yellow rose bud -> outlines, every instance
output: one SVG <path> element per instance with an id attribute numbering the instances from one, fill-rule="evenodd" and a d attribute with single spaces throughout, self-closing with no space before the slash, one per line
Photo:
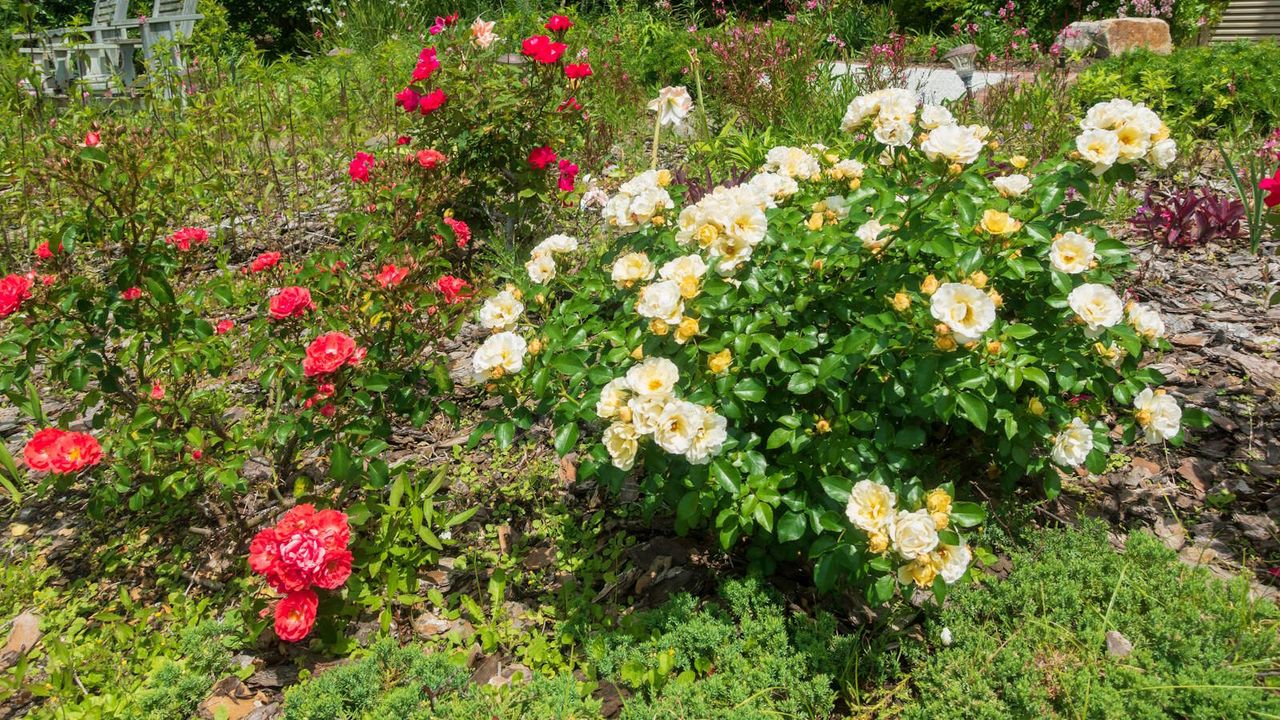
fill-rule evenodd
<path id="1" fill-rule="evenodd" d="M 663 226 L 665 223 L 665 217 L 661 215 L 656 215 L 652 217 L 651 221 L 654 226 Z"/>
<path id="2" fill-rule="evenodd" d="M 811 269 L 818 271 L 822 270 L 825 264 L 823 259 L 819 258 L 814 260 L 811 265 Z"/>
<path id="3" fill-rule="evenodd" d="M 889 542 L 888 538 L 885 534 L 877 532 L 870 532 L 868 542 L 868 550 L 873 553 L 878 554 L 884 553 L 888 548 Z"/>
<path id="4" fill-rule="evenodd" d="M 811 206 L 811 211 L 817 213 L 824 213 L 827 211 L 828 207 L 824 199 L 820 201 L 816 202 Z"/>
<path id="5" fill-rule="evenodd" d="M 809 230 L 814 231 L 820 230 L 823 227 L 824 219 L 822 212 L 816 212 L 811 215 L 806 224 Z"/>
<path id="6" fill-rule="evenodd" d="M 972 350 L 976 349 L 978 345 L 977 341 L 973 341 L 965 343 L 964 347 L 968 350 Z"/>
<path id="7" fill-rule="evenodd" d="M 452 218 L 454 213 L 452 209 L 450 208 L 451 209 L 446 209 L 443 213 L 443 217 L 446 218 Z"/>
<path id="8" fill-rule="evenodd" d="M 941 336 L 946 336 L 951 334 L 951 330 L 949 326 L 944 323 L 939 323 L 934 326 L 935 333 Z"/>
<path id="9" fill-rule="evenodd" d="M 937 530 L 943 530 L 947 528 L 949 524 L 949 515 L 945 513 L 931 513 L 931 517 Z"/>
<path id="10" fill-rule="evenodd" d="M 833 164 L 839 162 L 839 155 L 833 152 L 826 152 L 823 157 L 828 163 Z"/>
<path id="11" fill-rule="evenodd" d="M 633 359 L 638 361 L 643 360 L 644 356 L 643 346 L 638 346 L 631 352 L 631 356 Z"/>
<path id="12" fill-rule="evenodd" d="M 848 185 L 851 190 L 856 190 L 860 187 L 861 183 L 861 178 L 855 178 L 849 181 Z"/>
<path id="13" fill-rule="evenodd" d="M 669 185 L 672 181 L 672 175 L 670 171 L 666 169 L 659 169 L 656 175 L 658 185 L 665 187 Z"/>
<path id="14" fill-rule="evenodd" d="M 730 366 L 732 362 L 732 354 L 730 350 L 726 348 L 709 356 L 708 361 L 708 366 L 711 372 L 715 374 L 720 374 L 725 372 Z"/>
<path id="15" fill-rule="evenodd" d="M 954 175 L 958 175 L 963 172 L 963 166 L 958 163 L 953 163 L 948 166 L 948 170 L 949 174 Z"/>
<path id="16" fill-rule="evenodd" d="M 891 301 L 891 304 L 894 309 L 899 312 L 904 312 L 910 308 L 911 302 L 911 297 L 904 292 L 900 291 L 894 295 Z"/>
<path id="17" fill-rule="evenodd" d="M 508 292 L 514 297 L 518 300 L 522 300 L 523 296 L 522 291 L 516 286 L 511 283 L 506 284 L 504 289 Z"/>
<path id="18" fill-rule="evenodd" d="M 1046 408 L 1038 397 L 1032 397 L 1028 402 L 1027 407 L 1029 412 L 1036 416 L 1043 416 L 1046 410 Z"/>
<path id="19" fill-rule="evenodd" d="M 996 340 L 991 340 L 986 345 L 986 351 L 990 354 L 999 354 L 1002 348 L 1002 344 Z"/>
<path id="20" fill-rule="evenodd" d="M 819 419 L 815 425 L 815 432 L 819 434 L 828 434 L 831 430 L 831 424 L 825 419 Z"/>
<path id="21" fill-rule="evenodd" d="M 931 513 L 950 513 L 952 505 L 952 499 L 948 492 L 940 487 L 932 490 L 926 495 L 926 508 Z"/>
<path id="22" fill-rule="evenodd" d="M 1015 168 L 1020 170 L 1025 168 L 1028 164 L 1028 158 L 1019 154 L 1020 155 L 1015 155 L 1010 158 L 1010 164 Z"/>
<path id="23" fill-rule="evenodd" d="M 987 145 L 989 149 L 993 151 L 997 150 L 1000 146 L 999 140 L 993 140 L 989 141 Z"/>
<path id="24" fill-rule="evenodd" d="M 663 320 L 655 318 L 650 321 L 649 328 L 654 335 L 661 336 L 665 336 L 669 331 L 669 325 Z"/>
<path id="25" fill-rule="evenodd" d="M 541 305 L 546 303 L 546 299 L 544 294 L 539 293 L 535 298 L 537 304 Z"/>
<path id="26" fill-rule="evenodd" d="M 680 322 L 675 333 L 675 338 L 681 345 L 698 334 L 700 330 L 699 323 L 696 318 L 688 317 L 684 317 Z"/>
<path id="27" fill-rule="evenodd" d="M 921 292 L 927 295 L 931 295 L 936 292 L 940 285 L 939 280 L 932 274 L 928 274 L 921 285 Z"/>
<path id="28" fill-rule="evenodd" d="M 1002 306 L 1003 302 L 1002 297 L 996 290 L 992 289 L 987 292 L 988 297 L 992 300 L 993 304 L 998 308 Z"/>
<path id="29" fill-rule="evenodd" d="M 951 352 L 957 350 L 957 343 L 951 336 L 946 335 L 944 336 L 939 336 L 934 343 L 936 348 L 945 352 Z"/>
<path id="30" fill-rule="evenodd" d="M 974 272 L 966 279 L 966 283 L 978 289 L 982 289 L 985 288 L 989 278 L 984 272 L 979 270 Z"/>
<path id="31" fill-rule="evenodd" d="M 540 339 L 534 338 L 528 345 L 527 350 L 530 355 L 535 356 L 539 354 L 543 347 L 543 345 Z"/>

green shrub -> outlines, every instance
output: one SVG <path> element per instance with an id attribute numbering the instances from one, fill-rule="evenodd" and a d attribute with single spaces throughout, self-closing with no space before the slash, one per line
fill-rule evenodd
<path id="1" fill-rule="evenodd" d="M 177 654 L 178 660 L 164 658 L 136 696 L 136 705 L 141 717 L 153 720 L 191 716 L 202 698 L 206 697 L 212 684 L 230 669 L 231 651 L 242 644 L 244 628 L 237 618 L 221 621 L 206 621 L 181 632 Z"/>
<path id="2" fill-rule="evenodd" d="M 1147 105 L 1160 114 L 1177 136 L 1206 135 L 1237 122 L 1251 123 L 1260 131 L 1276 127 L 1280 122 L 1280 80 L 1272 70 L 1280 61 L 1280 45 L 1272 41 L 1242 42 L 1179 49 L 1167 57 L 1139 50 L 1092 65 L 1078 77 L 1074 96 L 1081 110 L 1095 102 L 1113 97 L 1124 97 Z"/>
<path id="3" fill-rule="evenodd" d="M 1145 533 L 1132 534 L 1122 554 L 1109 547 L 1105 526 L 1091 525 L 1081 530 L 1039 532 L 1027 549 L 1013 553 L 1013 571 L 1005 581 L 957 593 L 937 620 L 953 634 L 955 643 L 927 656 L 911 673 L 918 697 L 905 708 L 906 719 L 1043 717 L 1138 718 L 1237 718 L 1273 716 L 1280 711 L 1280 697 L 1260 687 L 1259 676 L 1274 671 L 1280 647 L 1272 624 L 1278 616 L 1274 604 L 1247 600 L 1248 584 L 1241 578 L 1227 585 L 1214 579 L 1203 569 L 1186 567 L 1157 539 Z M 1132 654 L 1124 658 L 1108 656 L 1106 632 L 1117 631 L 1133 644 Z"/>

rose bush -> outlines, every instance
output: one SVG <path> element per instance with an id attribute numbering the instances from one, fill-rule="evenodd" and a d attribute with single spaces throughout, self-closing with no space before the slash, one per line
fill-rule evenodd
<path id="1" fill-rule="evenodd" d="M 1003 157 L 983 127 L 958 125 L 944 108 L 919 106 L 913 94 L 892 88 L 853 100 L 830 146 L 774 147 L 760 172 L 740 185 L 718 188 L 690 204 L 666 171 L 649 171 L 624 184 L 604 208 L 604 218 L 620 235 L 601 255 L 558 235 L 533 248 L 526 277 L 485 302 L 480 319 L 494 334 L 474 356 L 475 377 L 506 400 L 478 431 L 506 441 L 541 412 L 554 414 L 556 450 L 569 453 L 588 432 L 581 473 L 618 487 L 627 472 L 635 472 L 650 498 L 674 508 L 678 530 L 710 525 L 727 549 L 750 537 L 760 562 L 809 560 L 820 588 L 845 580 L 866 588 L 873 599 L 887 599 L 899 583 L 944 590 L 963 575 L 973 554 L 965 533 L 985 517 L 980 505 L 959 500 L 979 479 L 999 478 L 1007 489 L 1037 476 L 1050 496 L 1074 465 L 1101 472 L 1112 439 L 1180 442 L 1182 421 L 1204 421 L 1161 390 L 1161 374 L 1142 363 L 1144 351 L 1166 347 L 1157 310 L 1133 301 L 1118 283 L 1131 264 L 1125 245 L 1109 238 L 1083 197 L 1134 173 L 1134 164 L 1162 167 L 1174 156 L 1166 128 L 1148 109 L 1118 100 L 1090 111 L 1075 145 L 1032 168 L 1023 157 Z"/>

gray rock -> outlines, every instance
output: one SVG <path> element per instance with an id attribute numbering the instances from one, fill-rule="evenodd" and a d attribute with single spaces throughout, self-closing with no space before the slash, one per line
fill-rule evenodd
<path id="1" fill-rule="evenodd" d="M 1132 653 L 1133 647 L 1132 643 L 1120 633 L 1116 631 L 1108 631 L 1106 634 L 1106 642 L 1108 655 L 1115 658 L 1123 658 L 1127 657 Z"/>

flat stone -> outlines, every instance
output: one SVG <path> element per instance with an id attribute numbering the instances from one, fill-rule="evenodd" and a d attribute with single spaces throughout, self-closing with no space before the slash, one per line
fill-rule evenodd
<path id="1" fill-rule="evenodd" d="M 1057 42 L 1068 51 L 1082 53 L 1094 52 L 1101 57 L 1107 57 L 1138 49 L 1145 49 L 1157 54 L 1166 55 L 1172 52 L 1173 46 L 1167 21 L 1156 18 L 1112 18 L 1103 20 L 1073 22 L 1058 35 Z"/>
<path id="2" fill-rule="evenodd" d="M 1120 633 L 1116 631 L 1108 631 L 1106 634 L 1107 653 L 1112 657 L 1117 658 L 1123 658 L 1127 657 L 1132 653 L 1133 647 L 1132 643 Z"/>

